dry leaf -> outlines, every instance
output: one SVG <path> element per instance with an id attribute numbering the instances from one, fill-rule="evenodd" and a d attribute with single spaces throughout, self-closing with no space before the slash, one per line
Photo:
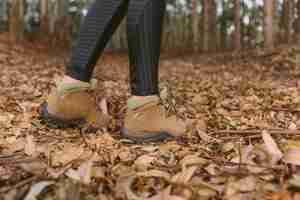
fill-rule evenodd
<path id="1" fill-rule="evenodd" d="M 170 180 L 171 179 L 171 175 L 169 173 L 159 170 L 151 170 L 143 172 L 139 172 L 138 171 L 137 176 L 149 177 L 153 177 L 162 178 L 166 180 Z"/>
<path id="2" fill-rule="evenodd" d="M 81 182 L 84 184 L 89 184 L 91 183 L 92 173 L 93 161 L 91 160 L 89 160 L 85 162 L 80 165 L 78 169 L 78 173 L 80 177 Z"/>
<path id="3" fill-rule="evenodd" d="M 290 149 L 286 151 L 283 158 L 283 161 L 288 164 L 292 164 L 295 165 L 300 166 L 300 149 Z"/>
<path id="4" fill-rule="evenodd" d="M 25 148 L 24 150 L 25 154 L 29 156 L 33 156 L 33 157 L 37 155 L 37 149 L 36 144 L 34 140 L 34 137 L 31 135 L 27 135 L 26 138 Z"/>
<path id="5" fill-rule="evenodd" d="M 149 154 L 145 154 L 147 155 L 143 155 L 137 158 L 134 163 L 135 166 L 138 171 L 144 171 L 148 169 L 148 168 L 152 166 L 153 163 L 156 159 L 156 157 Z"/>
<path id="6" fill-rule="evenodd" d="M 250 192 L 255 190 L 256 188 L 257 183 L 257 179 L 256 178 L 252 176 L 248 176 L 248 177 L 241 179 L 236 183 L 239 185 L 239 191 L 242 192 Z"/>
<path id="7" fill-rule="evenodd" d="M 103 113 L 107 115 L 109 115 L 108 110 L 107 102 L 105 98 L 103 98 L 100 103 L 100 107 Z"/>
<path id="8" fill-rule="evenodd" d="M 47 187 L 56 183 L 52 181 L 42 181 L 44 182 L 40 182 L 33 185 L 30 189 L 30 190 L 24 199 L 25 200 L 36 200 L 38 199 L 38 195 Z"/>
<path id="9" fill-rule="evenodd" d="M 65 175 L 70 178 L 77 181 L 81 181 L 81 179 L 80 175 L 77 170 L 71 169 L 70 169 L 66 171 Z"/>
<path id="10" fill-rule="evenodd" d="M 22 169 L 29 173 L 31 173 L 35 175 L 42 175 L 47 169 L 47 165 L 45 163 L 38 161 L 33 161 L 35 162 L 31 162 L 21 163 L 20 166 Z"/>
<path id="11" fill-rule="evenodd" d="M 266 149 L 272 157 L 272 164 L 274 164 L 278 162 L 283 156 L 283 154 L 274 140 L 271 136 L 267 131 L 263 131 L 262 134 L 263 139 L 266 147 Z"/>
<path id="12" fill-rule="evenodd" d="M 178 183 L 181 184 L 187 184 L 191 179 L 198 168 L 197 166 L 191 166 L 193 167 L 186 168 L 181 172 L 180 172 L 173 177 L 172 178 L 172 182 Z"/>
<path id="13" fill-rule="evenodd" d="M 170 194 L 171 190 L 171 188 L 169 187 L 167 188 L 161 192 L 160 192 L 156 195 L 150 198 L 146 199 L 147 200 L 188 200 L 184 198 L 179 196 L 173 195 Z"/>
<path id="14" fill-rule="evenodd" d="M 183 170 L 184 170 L 188 167 L 190 166 L 197 165 L 203 166 L 208 164 L 209 162 L 209 160 L 202 158 L 197 155 L 193 154 L 194 155 L 189 155 L 184 157 L 180 162 L 180 164 Z"/>

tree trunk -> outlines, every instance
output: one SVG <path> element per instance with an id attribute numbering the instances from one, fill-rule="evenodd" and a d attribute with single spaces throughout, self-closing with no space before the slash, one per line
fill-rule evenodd
<path id="1" fill-rule="evenodd" d="M 241 22 L 240 24 L 241 13 L 240 15 L 241 4 L 240 0 L 234 0 L 234 23 L 235 27 L 234 38 L 234 46 L 235 50 L 240 50 L 241 48 Z"/>
<path id="2" fill-rule="evenodd" d="M 217 18 L 216 13 L 216 4 L 215 0 L 204 0 L 203 3 L 203 51 L 207 51 L 205 52 L 211 51 L 215 51 L 216 49 L 216 22 Z"/>
<path id="3" fill-rule="evenodd" d="M 23 21 L 24 9 L 23 0 L 11 0 L 11 4 L 9 12 L 9 33 L 10 41 L 14 43 L 15 43 L 23 39 L 24 31 L 24 25 Z"/>
<path id="4" fill-rule="evenodd" d="M 297 3 L 297 15 L 296 28 L 296 32 L 295 30 L 296 34 L 296 39 L 299 44 L 300 42 L 300 0 L 298 0 Z"/>
<path id="5" fill-rule="evenodd" d="M 294 17 L 294 0 L 284 0 L 283 7 L 283 20 L 284 34 L 285 42 L 290 43 L 292 40 L 293 27 Z"/>
<path id="6" fill-rule="evenodd" d="M 194 52 L 197 52 L 199 49 L 199 22 L 198 9 L 197 11 L 198 7 L 198 3 L 197 1 L 199 0 L 193 0 L 192 3 L 192 21 L 193 37 L 193 48 Z"/>
<path id="7" fill-rule="evenodd" d="M 49 19 L 48 15 L 49 11 L 48 6 L 48 0 L 40 0 L 40 4 L 41 16 L 41 32 L 44 34 L 48 34 L 49 32 Z"/>
<path id="8" fill-rule="evenodd" d="M 210 34 L 209 25 L 210 24 L 209 17 L 210 16 L 209 9 L 209 2 L 212 0 L 204 0 L 203 3 L 203 51 L 209 51 L 209 38 Z"/>
<path id="9" fill-rule="evenodd" d="M 264 0 L 264 45 L 266 48 L 270 48 L 270 49 L 274 48 L 274 35 L 273 24 L 273 20 L 274 10 L 273 12 L 274 7 L 273 2 L 275 0 Z"/>
<path id="10" fill-rule="evenodd" d="M 210 1 L 211 3 L 210 11 L 211 15 L 210 26 L 210 31 L 211 35 L 210 42 L 211 51 L 215 52 L 216 50 L 217 52 L 217 5 L 216 0 L 212 0 Z"/>

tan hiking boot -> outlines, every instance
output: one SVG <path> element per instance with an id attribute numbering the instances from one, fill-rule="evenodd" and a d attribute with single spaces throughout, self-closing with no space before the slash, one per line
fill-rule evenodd
<path id="1" fill-rule="evenodd" d="M 155 96 L 150 96 L 141 101 L 142 100 L 136 101 L 130 98 L 128 101 L 128 111 L 125 117 L 124 123 L 124 127 L 121 132 L 122 137 L 132 140 L 136 142 L 152 142 L 161 141 L 170 138 L 175 138 L 183 135 L 185 131 L 185 123 L 181 120 L 177 119 L 176 115 L 169 116 L 165 115 L 167 114 L 164 107 L 160 105 L 160 101 L 159 97 Z"/>
<path id="2" fill-rule="evenodd" d="M 99 128 L 105 125 L 108 121 L 108 116 L 104 115 L 98 108 L 93 92 L 92 84 L 83 82 L 73 83 L 66 84 L 62 83 L 58 84 L 56 90 L 55 88 L 48 97 L 47 101 L 40 107 L 40 115 L 46 122 L 50 122 L 58 127 L 63 127 L 76 126 L 80 124 L 85 123 L 95 128 Z"/>

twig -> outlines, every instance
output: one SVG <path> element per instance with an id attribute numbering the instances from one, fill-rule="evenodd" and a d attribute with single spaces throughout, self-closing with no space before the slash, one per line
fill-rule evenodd
<path id="1" fill-rule="evenodd" d="M 23 155 L 22 152 L 18 152 L 9 154 L 0 155 L 0 159 L 8 159 L 9 158 L 18 156 Z"/>
<path id="2" fill-rule="evenodd" d="M 6 193 L 11 190 L 19 188 L 34 181 L 38 178 L 37 176 L 33 176 L 33 177 L 28 178 L 12 186 L 8 186 L 0 188 L 0 193 Z"/>
<path id="3" fill-rule="evenodd" d="M 22 163 L 28 163 L 33 162 L 38 160 L 40 159 L 34 158 L 27 158 L 25 159 L 21 159 L 17 160 L 13 159 L 0 159 L 0 165 L 10 165 Z"/>
<path id="4" fill-rule="evenodd" d="M 243 136 L 242 135 L 243 139 L 257 139 L 262 137 L 262 135 L 260 134 L 253 134 L 255 135 Z M 223 141 L 230 140 L 240 140 L 241 138 L 241 136 L 238 136 L 234 137 L 228 136 L 229 137 L 225 137 L 219 138 Z"/>
<path id="5" fill-rule="evenodd" d="M 273 107 L 275 108 L 267 108 L 263 110 L 268 111 L 276 111 L 289 112 L 293 113 L 298 112 L 300 112 L 300 110 L 293 109 L 283 108 L 279 108 Z"/>
<path id="6" fill-rule="evenodd" d="M 259 130 L 257 129 L 255 130 L 219 130 L 212 132 L 215 134 L 253 134 L 257 135 L 262 133 L 263 130 Z M 286 135 L 300 135 L 300 130 L 291 130 L 284 129 L 280 130 L 265 130 L 271 134 Z"/>

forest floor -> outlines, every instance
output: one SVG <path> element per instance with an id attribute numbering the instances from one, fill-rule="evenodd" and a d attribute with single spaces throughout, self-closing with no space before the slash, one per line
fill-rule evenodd
<path id="1" fill-rule="evenodd" d="M 65 56 L 51 56 L 39 48 L 24 46 L 10 46 L 0 41 L 0 200 L 24 199 L 29 200 L 41 199 L 58 200 L 100 199 L 105 200 L 117 199 L 148 200 L 227 199 L 267 199 L 271 200 L 290 199 L 300 199 L 300 49 L 293 47 L 284 47 L 271 51 L 256 50 L 239 53 L 229 53 L 206 55 L 162 56 L 160 77 L 162 90 L 171 89 L 168 96 L 176 105 L 176 113 L 187 120 L 188 128 L 185 136 L 175 141 L 168 141 L 157 144 L 134 144 L 126 140 L 120 140 L 119 131 L 122 124 L 128 92 L 128 63 L 126 55 L 114 54 L 105 54 L 99 63 L 95 74 L 98 84 L 97 94 L 100 108 L 113 118 L 108 127 L 95 131 L 89 131 L 83 128 L 73 129 L 51 129 L 43 124 L 38 117 L 38 106 L 42 103 L 57 79 L 63 75 Z"/>

